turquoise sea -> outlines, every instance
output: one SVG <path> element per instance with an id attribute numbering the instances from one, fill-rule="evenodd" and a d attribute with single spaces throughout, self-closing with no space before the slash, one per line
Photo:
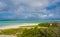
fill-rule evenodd
<path id="1" fill-rule="evenodd" d="M 12 25 L 10 24 L 14 25 L 15 23 L 15 25 L 19 24 L 30 23 L 40 23 L 51 22 L 60 22 L 60 20 L 18 20 L 16 21 L 0 21 L 0 27 L 3 26 Z"/>

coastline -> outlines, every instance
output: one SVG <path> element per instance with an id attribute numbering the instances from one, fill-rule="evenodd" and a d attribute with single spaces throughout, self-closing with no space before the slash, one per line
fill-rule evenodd
<path id="1" fill-rule="evenodd" d="M 4 26 L 0 27 L 0 30 L 8 29 L 13 28 L 18 28 L 22 26 L 27 26 L 38 25 L 38 23 L 34 24 L 36 23 L 25 23 L 23 24 L 19 24 L 11 25 L 13 24 L 6 26 Z"/>

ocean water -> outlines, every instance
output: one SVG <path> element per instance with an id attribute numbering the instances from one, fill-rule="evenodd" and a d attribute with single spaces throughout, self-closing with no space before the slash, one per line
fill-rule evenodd
<path id="1" fill-rule="evenodd" d="M 2 26 L 13 25 L 21 24 L 28 23 L 40 23 L 51 22 L 55 22 L 60 21 L 60 20 L 19 20 L 15 21 L 0 21 L 0 28 Z"/>

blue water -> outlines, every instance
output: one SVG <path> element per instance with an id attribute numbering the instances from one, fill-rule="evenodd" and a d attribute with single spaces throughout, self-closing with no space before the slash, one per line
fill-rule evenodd
<path id="1" fill-rule="evenodd" d="M 60 21 L 60 20 L 18 20 L 16 21 L 0 21 L 0 26 L 4 26 L 11 25 L 11 24 L 13 25 L 16 24 L 14 25 L 18 24 L 29 23 L 40 23 L 51 22 Z"/>

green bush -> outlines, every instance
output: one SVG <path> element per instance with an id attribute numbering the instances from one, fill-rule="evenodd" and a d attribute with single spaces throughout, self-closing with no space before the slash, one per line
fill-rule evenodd
<path id="1" fill-rule="evenodd" d="M 36 28 L 26 29 L 21 33 L 23 34 L 18 34 L 18 37 L 60 37 L 57 35 L 59 35 L 56 30 L 56 33 L 55 30 L 57 29 L 51 28 L 45 28 L 47 29 L 42 28 L 34 27 Z"/>
<path id="2" fill-rule="evenodd" d="M 44 23 L 38 24 L 39 26 L 44 27 L 57 27 L 57 22 L 53 22 L 51 23 Z M 52 26 L 49 25 L 52 24 Z"/>
<path id="3" fill-rule="evenodd" d="M 51 23 L 43 23 L 36 25 L 38 26 L 32 26 L 35 28 L 28 28 L 30 29 L 26 28 L 24 28 L 20 27 L 22 28 L 12 29 L 6 29 L 1 31 L 0 34 L 9 35 L 16 35 L 18 37 L 60 37 L 60 29 L 58 29 L 57 24 L 58 23 L 54 22 L 53 22 L 51 27 L 50 24 Z M 40 27 L 48 27 L 46 28 L 38 28 Z M 30 26 L 29 25 L 29 27 L 30 27 Z M 53 27 L 54 27 L 54 28 L 53 29 Z"/>

